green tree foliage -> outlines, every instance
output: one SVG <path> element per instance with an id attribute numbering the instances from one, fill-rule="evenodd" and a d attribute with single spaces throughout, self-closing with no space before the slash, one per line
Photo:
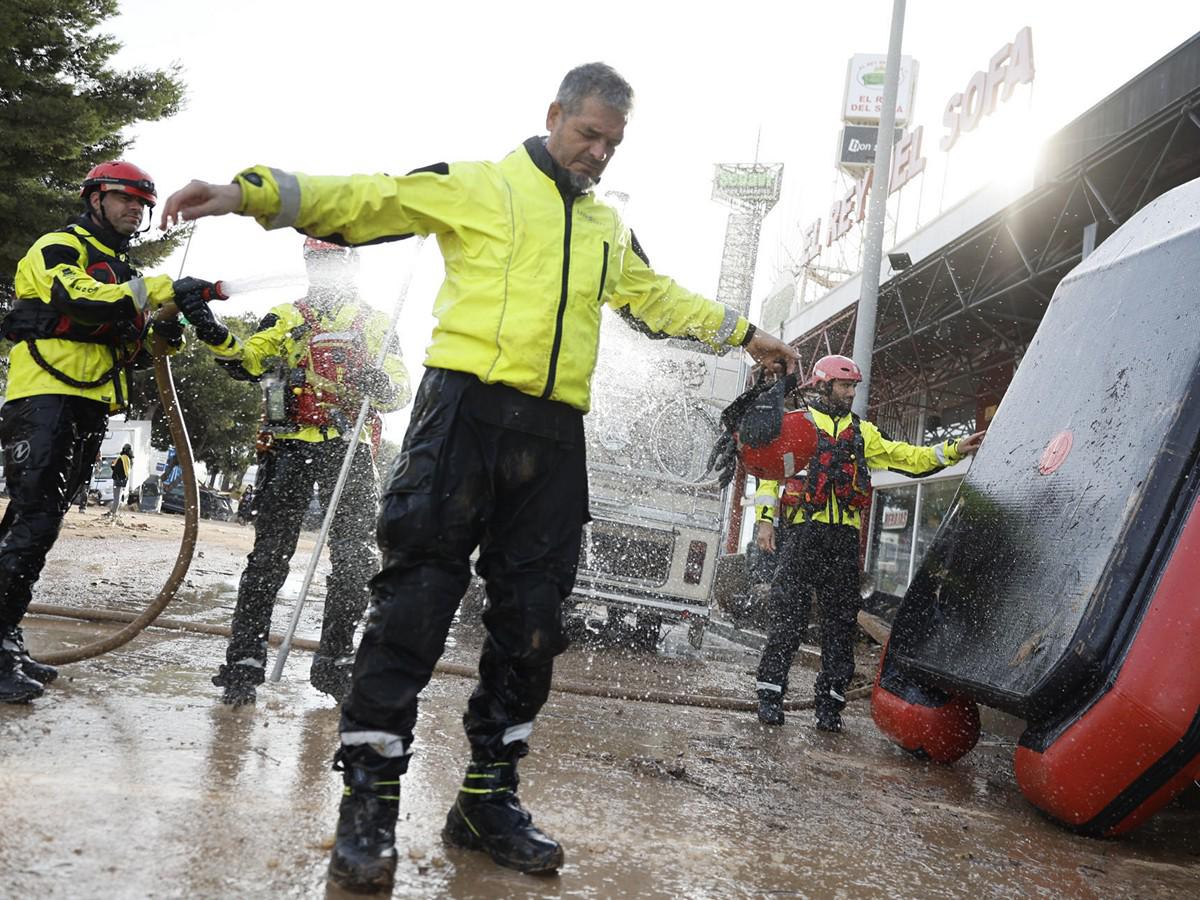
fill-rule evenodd
<path id="1" fill-rule="evenodd" d="M 0 18 L 0 308 L 7 308 L 12 299 L 12 280 L 17 262 L 38 236 L 60 227 L 80 210 L 79 184 L 93 164 L 121 157 L 132 142 L 121 130 L 135 122 L 160 120 L 180 110 L 184 87 L 178 69 L 116 71 L 107 64 L 121 43 L 97 29 L 118 12 L 118 0 L 5 0 Z M 144 242 L 133 255 L 141 265 L 153 265 L 178 243 L 178 237 Z M 153 160 L 137 162 L 153 173 Z"/>
<path id="2" fill-rule="evenodd" d="M 211 351 L 191 334 L 189 329 L 185 349 L 171 358 L 173 378 L 196 459 L 205 462 L 211 472 L 219 472 L 239 477 L 254 460 L 256 438 L 261 417 L 261 388 L 257 383 L 235 380 L 226 369 L 217 364 Z M 151 370 L 136 373 L 131 394 L 131 418 L 152 418 L 152 442 L 158 449 L 165 449 L 172 443 Z M 225 317 L 225 323 L 236 336 L 247 337 L 256 329 L 259 319 L 254 313 L 237 317 Z"/>

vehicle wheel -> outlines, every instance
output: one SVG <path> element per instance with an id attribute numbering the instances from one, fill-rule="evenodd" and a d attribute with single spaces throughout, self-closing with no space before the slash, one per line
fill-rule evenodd
<path id="1" fill-rule="evenodd" d="M 636 618 L 634 637 L 634 645 L 640 648 L 652 650 L 656 649 L 660 637 L 662 622 L 662 617 L 655 614 L 638 612 Z"/>

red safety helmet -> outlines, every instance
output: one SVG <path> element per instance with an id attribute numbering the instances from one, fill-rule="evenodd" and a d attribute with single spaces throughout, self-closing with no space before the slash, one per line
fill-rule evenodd
<path id="1" fill-rule="evenodd" d="M 851 358 L 841 355 L 828 355 L 821 358 L 814 364 L 811 376 L 806 383 L 807 386 L 839 380 L 847 380 L 857 382 L 862 382 L 862 373 L 859 367 Z"/>
<path id="2" fill-rule="evenodd" d="M 794 410 L 784 414 L 779 436 L 763 446 L 751 447 L 738 441 L 738 450 L 743 465 L 748 472 L 757 477 L 778 481 L 793 477 L 806 468 L 816 450 L 818 442 L 817 428 L 805 410 Z"/>
<path id="3" fill-rule="evenodd" d="M 330 260 L 349 261 L 357 261 L 358 255 L 355 248 L 344 246 L 327 241 L 312 237 L 306 237 L 303 246 L 303 256 L 306 261 L 312 260 L 321 261 Z"/>
<path id="4" fill-rule="evenodd" d="M 142 169 L 128 162 L 117 160 L 102 163 L 92 168 L 87 174 L 81 185 L 80 196 L 85 199 L 94 191 L 106 192 L 117 191 L 142 199 L 152 208 L 156 203 L 156 190 L 153 180 L 149 174 Z"/>

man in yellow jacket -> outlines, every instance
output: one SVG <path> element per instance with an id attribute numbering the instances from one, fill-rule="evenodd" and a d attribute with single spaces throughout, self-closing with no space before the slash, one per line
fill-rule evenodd
<path id="1" fill-rule="evenodd" d="M 816 727 L 822 731 L 840 732 L 846 690 L 854 671 L 853 644 L 859 601 L 859 541 L 862 512 L 870 507 L 870 470 L 883 468 L 915 476 L 927 475 L 978 451 L 984 433 L 926 448 L 884 438 L 876 426 L 850 412 L 861 371 L 850 358 L 833 354 L 817 361 L 807 386 L 813 388 L 806 411 L 816 428 L 819 441 L 801 479 L 795 479 L 780 495 L 778 482 L 761 480 L 756 491 L 756 538 L 761 549 L 776 550 L 776 523 L 788 523 L 771 591 L 771 626 L 757 672 L 758 717 L 763 724 L 776 726 L 784 723 L 783 703 L 790 668 L 807 623 L 811 597 L 816 596 L 821 633 L 822 667 L 814 688 Z"/>
<path id="2" fill-rule="evenodd" d="M 268 634 L 275 600 L 286 579 L 315 483 L 322 509 L 326 509 L 345 458 L 347 433 L 353 426 L 364 394 L 371 398 L 367 434 L 358 445 L 328 537 L 332 572 L 328 577 L 319 648 L 310 668 L 310 683 L 341 702 L 349 688 L 354 633 L 368 602 L 368 581 L 380 568 L 373 541 L 378 489 L 373 456 L 383 414 L 402 408 L 410 399 L 408 375 L 386 315 L 362 302 L 355 286 L 358 261 L 355 249 L 307 238 L 303 250 L 310 290 L 302 300 L 273 307 L 245 342 L 233 337 L 194 293 L 181 307 L 199 338 L 207 343 L 233 377 L 263 381 L 268 447 L 260 453 L 255 540 L 240 580 L 226 660 L 212 681 L 223 689 L 222 702 L 233 706 L 256 702 L 256 687 L 264 681 Z M 385 341 L 393 346 L 380 369 L 376 364 Z"/>
<path id="3" fill-rule="evenodd" d="M 63 517 L 100 447 L 110 413 L 127 405 L 129 370 L 150 363 L 144 348 L 151 328 L 176 350 L 183 342 L 178 322 L 150 324 L 150 315 L 163 304 L 187 292 L 212 290 L 210 283 L 190 278 L 174 282 L 166 275 L 142 277 L 127 258 L 128 244 L 156 199 L 154 182 L 141 168 L 121 160 L 96 165 L 82 182 L 83 213 L 63 228 L 40 237 L 17 265 L 14 305 L 0 326 L 0 334 L 13 341 L 5 402 L 0 412 L 0 441 L 3 445 L 9 503 L 0 526 L 0 702 L 23 702 L 36 698 L 57 674 L 54 668 L 32 661 L 24 647 L 20 624 L 31 599 L 31 591 L 60 530 Z"/>
<path id="4" fill-rule="evenodd" d="M 385 566 L 372 583 L 372 604 L 342 718 L 338 762 L 346 781 L 329 878 L 345 888 L 388 889 L 395 866 L 394 832 L 401 780 L 411 751 L 418 695 L 430 677 L 469 577 L 469 556 L 479 546 L 477 569 L 487 585 L 486 637 L 478 683 L 463 718 L 473 757 L 442 834 L 448 845 L 485 851 L 499 864 L 530 872 L 551 872 L 563 862 L 562 847 L 534 825 L 517 798 L 517 760 L 526 755 L 535 717 L 548 696 L 554 657 L 566 647 L 561 604 L 572 591 L 588 504 L 583 425 L 598 348 L 601 306 L 626 310 L 655 332 L 696 339 L 718 350 L 741 346 L 763 363 L 794 369 L 796 352 L 728 309 L 651 270 L 627 226 L 592 192 L 622 139 L 633 91 L 611 67 L 595 62 L 568 72 L 547 114 L 548 137 L 531 137 L 501 162 L 438 163 L 402 176 L 311 177 L 259 166 L 243 171 L 230 186 L 194 182 L 169 199 L 165 215 L 188 218 L 232 212 L 255 216 L 264 227 L 292 227 L 332 241 L 358 245 L 416 234 L 436 234 L 447 272 L 433 309 L 437 321 L 403 449 L 386 484 L 378 528 Z"/>

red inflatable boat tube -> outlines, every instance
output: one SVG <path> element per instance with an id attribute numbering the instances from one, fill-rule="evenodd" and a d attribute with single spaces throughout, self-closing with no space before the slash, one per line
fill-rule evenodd
<path id="1" fill-rule="evenodd" d="M 1053 818 L 1083 833 L 1101 836 L 1123 834 L 1143 823 L 1200 775 L 1200 666 L 1195 663 L 1200 641 L 1200 502 L 1195 500 L 1125 656 L 1107 690 L 1040 750 L 1023 745 L 1016 752 L 1015 771 L 1019 786 L 1030 802 Z"/>
<path id="2" fill-rule="evenodd" d="M 878 728 L 903 749 L 920 758 L 946 764 L 954 763 L 974 747 L 980 737 L 980 717 L 977 704 L 971 700 L 918 685 L 907 679 L 889 661 L 886 644 L 882 653 L 872 696 L 872 716 Z"/>

